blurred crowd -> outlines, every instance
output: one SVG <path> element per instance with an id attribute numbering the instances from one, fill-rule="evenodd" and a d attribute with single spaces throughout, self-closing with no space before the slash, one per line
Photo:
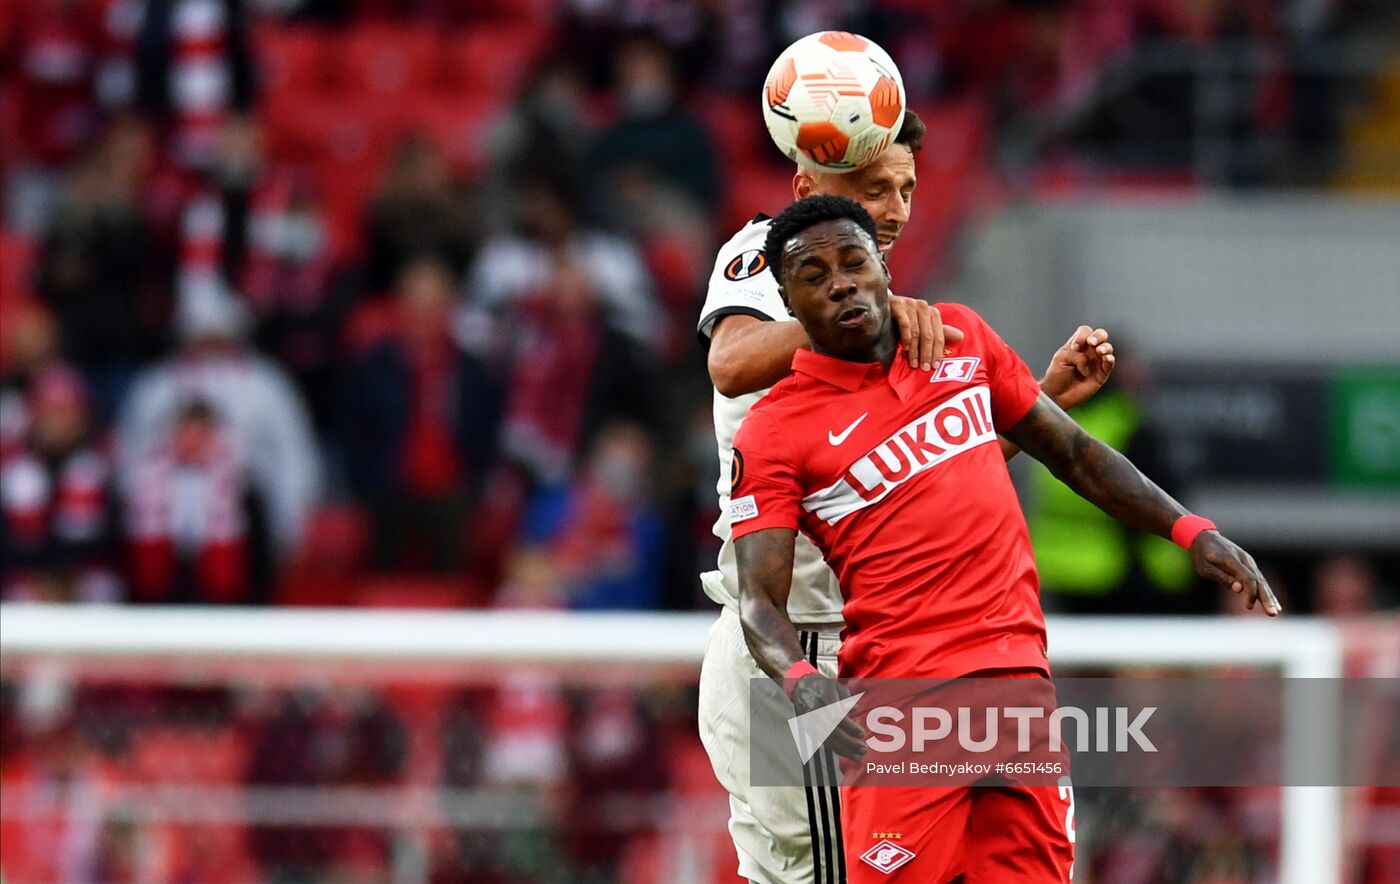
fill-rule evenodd
<path id="1" fill-rule="evenodd" d="M 702 362 L 690 329 L 716 244 L 756 209 L 780 207 L 788 173 L 764 138 L 749 97 L 774 53 L 794 35 L 837 25 L 873 34 L 899 58 L 914 105 L 975 105 L 996 145 L 1029 144 L 1045 168 L 1100 142 L 1076 140 L 1117 114 L 1158 148 L 1189 128 L 1190 108 L 1146 95 L 1152 126 L 1129 105 L 1087 101 L 1102 80 L 1142 47 L 1220 45 L 1244 36 L 1282 52 L 1339 31 L 1363 4 L 1127 0 L 912 3 L 380 3 L 373 0 L 40 0 L 6 6 L 0 24 L 0 116 L 6 129 L 0 245 L 0 468 L 3 474 L 1 595 L 13 599 L 219 603 L 375 604 L 375 600 L 600 608 L 691 608 L 696 574 L 711 559 L 710 514 L 715 464 Z M 1303 130 L 1320 101 L 1296 81 L 1238 131 L 1279 124 Z M 930 188 L 919 212 L 949 216 L 953 193 Z M 1136 155 L 1149 166 L 1190 172 L 1184 157 Z"/>
<path id="2" fill-rule="evenodd" d="M 658 881 L 659 833 L 686 825 L 712 854 L 722 832 L 721 799 L 697 786 L 706 769 L 682 690 L 565 689 L 551 680 L 518 676 L 497 688 L 397 683 L 386 689 L 340 683 L 302 684 L 293 688 L 80 684 L 40 677 L 22 684 L 0 681 L 0 783 L 9 794 L 0 825 L 7 882 L 161 881 L 215 884 L 242 882 L 388 881 L 402 879 L 405 850 L 416 854 L 414 879 L 441 884 L 506 884 L 514 882 Z M 714 819 L 696 818 L 697 793 Z M 426 788 L 433 792 L 415 801 L 412 792 Z"/>

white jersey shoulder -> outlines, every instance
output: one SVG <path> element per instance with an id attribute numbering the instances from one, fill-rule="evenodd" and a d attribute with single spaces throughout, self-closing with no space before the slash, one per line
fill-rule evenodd
<path id="1" fill-rule="evenodd" d="M 720 248 L 710 276 L 697 330 L 703 342 L 707 342 L 718 319 L 727 315 L 749 315 L 760 319 L 781 321 L 790 318 L 778 291 L 777 281 L 768 269 L 763 247 L 772 221 L 765 216 L 759 216 L 742 228 Z"/>
<path id="2" fill-rule="evenodd" d="M 707 344 L 717 319 L 730 315 L 749 315 L 763 320 L 782 321 L 791 319 L 779 293 L 776 279 L 768 269 L 763 248 L 772 220 L 762 216 L 745 225 L 720 249 L 710 280 L 698 327 L 701 340 Z M 729 506 L 733 439 L 751 407 L 766 394 L 767 390 L 731 398 L 714 391 L 713 418 L 721 470 L 718 486 L 719 516 L 713 531 L 722 543 L 716 570 L 700 575 L 705 591 L 714 601 L 738 609 L 737 561 L 730 533 Z M 817 549 L 805 535 L 798 534 L 794 555 L 793 584 L 787 610 L 794 623 L 839 624 L 843 602 L 838 583 Z"/>

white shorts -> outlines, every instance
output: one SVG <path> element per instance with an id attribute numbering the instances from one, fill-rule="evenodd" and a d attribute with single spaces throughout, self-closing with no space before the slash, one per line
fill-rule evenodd
<path id="1" fill-rule="evenodd" d="M 716 776 L 730 795 L 729 829 L 738 854 L 738 875 L 763 884 L 840 884 L 846 880 L 840 818 L 839 771 L 834 755 L 820 751 L 804 772 L 810 784 L 807 788 L 749 786 L 749 695 L 751 678 L 766 677 L 748 651 L 737 614 L 727 606 L 710 630 L 699 685 L 699 731 Z M 824 674 L 835 676 L 840 637 L 835 633 L 799 632 L 803 649 Z"/>

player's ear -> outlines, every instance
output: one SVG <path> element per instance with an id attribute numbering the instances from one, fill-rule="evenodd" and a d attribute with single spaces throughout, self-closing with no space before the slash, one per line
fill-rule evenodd
<path id="1" fill-rule="evenodd" d="M 810 172 L 799 167 L 792 180 L 792 189 L 795 200 L 805 199 L 813 194 L 815 186 L 815 182 L 812 177 Z"/>

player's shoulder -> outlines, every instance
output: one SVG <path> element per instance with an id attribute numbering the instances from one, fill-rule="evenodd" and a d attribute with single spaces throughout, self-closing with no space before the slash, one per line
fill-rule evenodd
<path id="1" fill-rule="evenodd" d="M 766 215 L 759 214 L 733 234 L 718 250 L 712 276 L 714 281 L 724 280 L 733 283 L 739 283 L 766 274 L 767 264 L 764 247 L 772 219 Z"/>
<path id="2" fill-rule="evenodd" d="M 951 325 L 963 332 L 968 342 L 981 342 L 995 336 L 995 331 L 979 313 L 968 305 L 954 302 L 939 302 L 934 304 L 938 311 L 942 322 L 946 325 Z"/>
<path id="3" fill-rule="evenodd" d="M 974 309 L 967 305 L 955 302 L 937 302 L 932 305 L 939 311 L 939 315 L 945 323 L 957 325 L 956 319 L 970 320 L 977 325 L 986 325 L 985 321 Z"/>
<path id="4" fill-rule="evenodd" d="M 735 248 L 747 247 L 754 244 L 761 248 L 765 242 L 768 231 L 772 225 L 773 219 L 764 213 L 759 213 L 738 229 L 721 248 L 721 252 Z"/>
<path id="5" fill-rule="evenodd" d="M 781 425 L 785 430 L 795 425 L 810 408 L 814 395 L 817 391 L 812 384 L 804 382 L 801 376 L 795 373 L 789 375 L 778 382 L 757 402 L 750 409 L 749 416 L 756 414 L 762 415 L 761 421 L 776 427 Z M 745 425 L 749 422 L 746 417 Z"/>

